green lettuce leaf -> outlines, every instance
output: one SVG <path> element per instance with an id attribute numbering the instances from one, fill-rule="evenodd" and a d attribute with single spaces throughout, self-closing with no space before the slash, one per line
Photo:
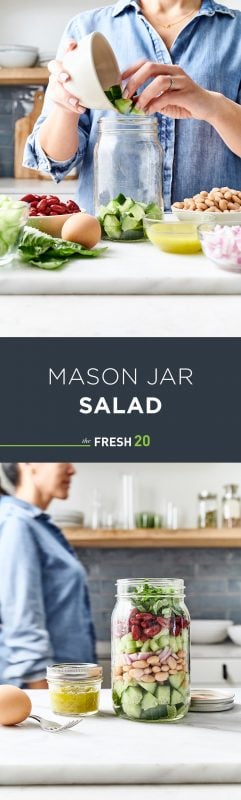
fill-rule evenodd
<path id="1" fill-rule="evenodd" d="M 72 257 L 97 257 L 107 249 L 106 247 L 98 248 L 90 250 L 77 243 L 65 241 L 59 238 L 55 238 L 36 229 L 25 226 L 19 245 L 18 254 L 21 260 L 34 266 L 46 269 L 56 269 L 60 267 Z"/>

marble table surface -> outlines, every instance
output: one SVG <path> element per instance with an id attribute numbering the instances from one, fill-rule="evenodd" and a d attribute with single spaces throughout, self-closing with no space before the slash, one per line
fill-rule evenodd
<path id="1" fill-rule="evenodd" d="M 95 259 L 72 259 L 59 270 L 44 270 L 21 264 L 18 260 L 0 269 L 0 295 L 197 295 L 241 295 L 241 274 L 230 273 L 219 269 L 200 253 L 190 256 L 163 253 L 146 241 L 137 243 L 128 243 L 102 242 L 101 247 L 108 243 L 108 248 L 103 255 Z"/>
<path id="2" fill-rule="evenodd" d="M 44 733 L 34 721 L 29 720 L 18 726 L 0 729 L 0 786 L 61 785 L 86 786 L 95 785 L 159 785 L 222 784 L 241 784 L 240 736 L 241 732 L 241 689 L 237 689 L 235 709 L 226 712 L 213 714 L 189 714 L 181 723 L 154 725 L 150 723 L 140 724 L 115 717 L 112 710 L 110 690 L 103 690 L 101 698 L 101 710 L 98 715 L 84 720 L 80 725 L 59 735 Z M 31 691 L 30 695 L 33 703 L 33 713 L 38 713 L 50 719 L 52 715 L 49 709 L 47 691 Z"/>
<path id="3" fill-rule="evenodd" d="M 152 253 L 152 258 L 158 259 L 158 266 L 152 266 L 152 276 L 147 263 L 138 272 L 138 294 L 130 292 L 135 289 L 137 279 L 132 260 L 128 259 L 128 270 L 120 265 L 116 258 L 114 269 L 110 268 L 111 260 L 109 252 L 107 257 L 85 266 L 85 278 L 83 261 L 80 266 L 81 276 L 81 293 L 50 294 L 50 281 L 56 290 L 56 275 L 46 276 L 47 287 L 44 291 L 42 282 L 39 294 L 39 285 L 44 276 L 35 269 L 31 279 L 34 284 L 36 294 L 29 294 L 29 267 L 22 278 L 18 274 L 18 289 L 25 293 L 15 295 L 15 273 L 6 280 L 3 274 L 0 290 L 0 337 L 11 336 L 41 337 L 60 336 L 125 337 L 145 336 L 150 337 L 192 337 L 201 336 L 220 337 L 224 335 L 230 338 L 241 335 L 240 297 L 241 277 L 222 272 L 199 256 L 187 257 L 189 274 L 182 269 L 181 290 L 187 294 L 164 294 L 160 292 L 160 285 L 164 286 L 164 274 L 160 264 L 161 254 L 146 244 L 142 249 L 144 254 Z M 13 178 L 0 178 L 0 192 L 20 197 L 28 191 L 45 193 L 55 191 L 56 187 L 48 181 L 27 180 L 17 180 Z M 170 293 L 180 277 L 180 267 L 173 267 L 175 257 L 169 256 L 170 274 L 165 276 L 165 284 Z M 67 197 L 76 195 L 76 181 L 69 180 L 58 183 L 58 194 Z M 190 287 L 196 291 L 201 272 L 202 291 L 208 273 L 208 293 L 213 285 L 215 294 L 190 294 Z M 104 291 L 110 290 L 109 276 L 114 284 L 113 293 L 94 293 L 101 280 Z M 80 273 L 71 277 L 72 291 L 76 281 L 80 287 Z M 119 245 L 119 253 L 127 253 L 126 245 Z M 114 273 L 122 293 L 116 294 L 117 283 L 114 279 Z M 135 248 L 138 254 L 138 245 L 130 245 L 132 256 Z M 83 294 L 84 287 L 90 286 L 90 294 Z M 68 266 L 66 274 L 71 275 L 73 267 Z M 225 294 L 217 294 L 218 290 L 223 291 L 225 283 Z M 67 282 L 59 275 L 60 281 Z M 97 273 L 98 283 L 94 282 Z M 122 294 L 126 285 L 126 294 Z"/>
<path id="4" fill-rule="evenodd" d="M 162 253 L 148 242 L 134 243 L 122 243 L 106 242 L 108 249 L 104 255 L 96 260 L 80 259 L 71 260 L 61 270 L 47 271 L 26 266 L 20 266 L 16 260 L 11 266 L 0 269 L 0 295 L 98 295 L 148 295 L 152 296 L 195 295 L 241 295 L 241 274 L 230 273 L 219 269 L 201 254 L 185 256 Z M 57 187 L 48 181 L 6 179 L 2 178 L 0 182 L 0 192 L 19 197 L 29 191 L 43 194 L 55 191 L 64 199 L 75 196 L 77 185 L 75 180 L 61 181 Z M 167 219 L 171 216 L 166 214 Z"/>

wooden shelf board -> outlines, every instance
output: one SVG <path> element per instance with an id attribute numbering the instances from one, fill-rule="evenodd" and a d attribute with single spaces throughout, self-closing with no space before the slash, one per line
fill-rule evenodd
<path id="1" fill-rule="evenodd" d="M 0 68 L 0 85 L 45 85 L 48 83 L 49 73 L 47 67 L 33 67 L 31 68 Z"/>
<path id="2" fill-rule="evenodd" d="M 178 547 L 183 548 L 241 548 L 241 528 L 235 528 L 230 530 L 222 529 L 181 529 L 174 531 L 162 529 L 154 529 L 112 530 L 102 529 L 94 530 L 86 528 L 73 527 L 64 528 L 64 532 L 69 542 L 76 547 L 101 548 L 174 548 Z"/>

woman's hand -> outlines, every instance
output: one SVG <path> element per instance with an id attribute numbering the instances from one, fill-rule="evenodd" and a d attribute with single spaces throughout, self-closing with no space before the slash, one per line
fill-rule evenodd
<path id="1" fill-rule="evenodd" d="M 141 86 L 147 81 L 153 78 L 146 88 L 140 94 L 136 103 L 136 107 L 144 111 L 148 114 L 158 112 L 170 117 L 179 119 L 184 118 L 191 118 L 200 119 L 208 121 L 209 116 L 213 105 L 213 93 L 206 90 L 201 87 L 196 83 L 177 65 L 167 65 L 151 62 L 145 60 L 141 60 L 121 74 L 122 80 L 128 80 L 124 93 L 124 97 L 133 97 Z"/>
<path id="2" fill-rule="evenodd" d="M 70 77 L 64 70 L 61 62 L 53 60 L 48 63 L 48 69 L 50 73 L 49 84 L 49 95 L 56 104 L 62 107 L 70 113 L 78 114 L 79 115 L 85 112 L 85 108 L 80 104 L 79 99 L 69 93 L 65 88 L 66 85 Z M 66 52 L 74 49 L 77 47 L 77 43 L 71 40 L 66 48 Z"/>

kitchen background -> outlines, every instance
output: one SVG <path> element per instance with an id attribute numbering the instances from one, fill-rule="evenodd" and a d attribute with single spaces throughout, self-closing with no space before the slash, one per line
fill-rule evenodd
<path id="1" fill-rule="evenodd" d="M 42 0 L 41 5 L 35 4 L 30 0 L 9 0 L 7 4 L 0 0 L 1 23 L 0 40 L 0 45 L 15 44 L 37 46 L 39 53 L 39 61 L 35 64 L 43 66 L 54 56 L 59 40 L 66 24 L 70 18 L 79 12 L 91 8 L 110 4 L 104 0 L 72 0 L 67 4 L 62 0 Z M 32 113 L 36 91 L 45 88 L 47 81 L 47 73 L 37 77 L 33 67 L 30 74 L 22 80 L 17 70 L 9 84 L 9 77 L 0 68 L 0 180 L 13 177 L 20 178 L 34 177 L 35 173 L 21 169 L 24 131 L 27 137 L 39 112 L 39 105 L 35 108 L 34 116 L 30 120 L 28 115 Z M 227 0 L 224 4 L 241 10 L 241 0 Z M 17 120 L 23 120 L 27 118 L 26 124 L 21 124 L 20 128 L 16 127 Z"/>
<path id="2" fill-rule="evenodd" d="M 111 527 L 117 525 L 112 538 L 118 537 L 118 528 L 128 527 L 128 509 L 132 507 L 131 482 L 133 490 L 133 512 L 149 511 L 162 516 L 164 529 L 173 521 L 167 519 L 167 512 L 174 511 L 174 529 L 177 524 L 183 528 L 196 529 L 198 522 L 198 493 L 204 489 L 213 494 L 217 494 L 218 504 L 218 527 L 222 527 L 221 504 L 224 484 L 233 483 L 241 486 L 241 464 L 149 464 L 76 464 L 76 471 L 68 501 L 54 501 L 50 508 L 51 514 L 69 529 L 72 510 L 84 513 L 83 523 L 86 528 L 85 545 L 77 547 L 78 556 L 87 569 L 95 622 L 99 640 L 103 642 L 110 639 L 110 618 L 115 600 L 115 582 L 118 577 L 181 577 L 185 579 L 188 607 L 193 618 L 229 619 L 241 624 L 241 525 L 237 518 L 236 532 L 240 540 L 237 547 L 229 546 L 230 529 L 225 529 L 225 546 L 217 547 L 211 538 L 212 528 L 207 533 L 210 538 L 210 547 L 175 546 L 175 539 L 179 530 L 171 530 L 172 546 L 141 547 L 141 543 L 134 547 L 126 547 L 125 542 L 119 547 L 102 547 L 98 540 L 93 544 L 93 533 L 91 526 L 101 529 L 101 524 Z M 202 536 L 202 529 L 193 532 L 195 537 Z M 141 524 L 147 524 L 144 517 Z M 146 537 L 151 535 L 147 530 Z"/>

